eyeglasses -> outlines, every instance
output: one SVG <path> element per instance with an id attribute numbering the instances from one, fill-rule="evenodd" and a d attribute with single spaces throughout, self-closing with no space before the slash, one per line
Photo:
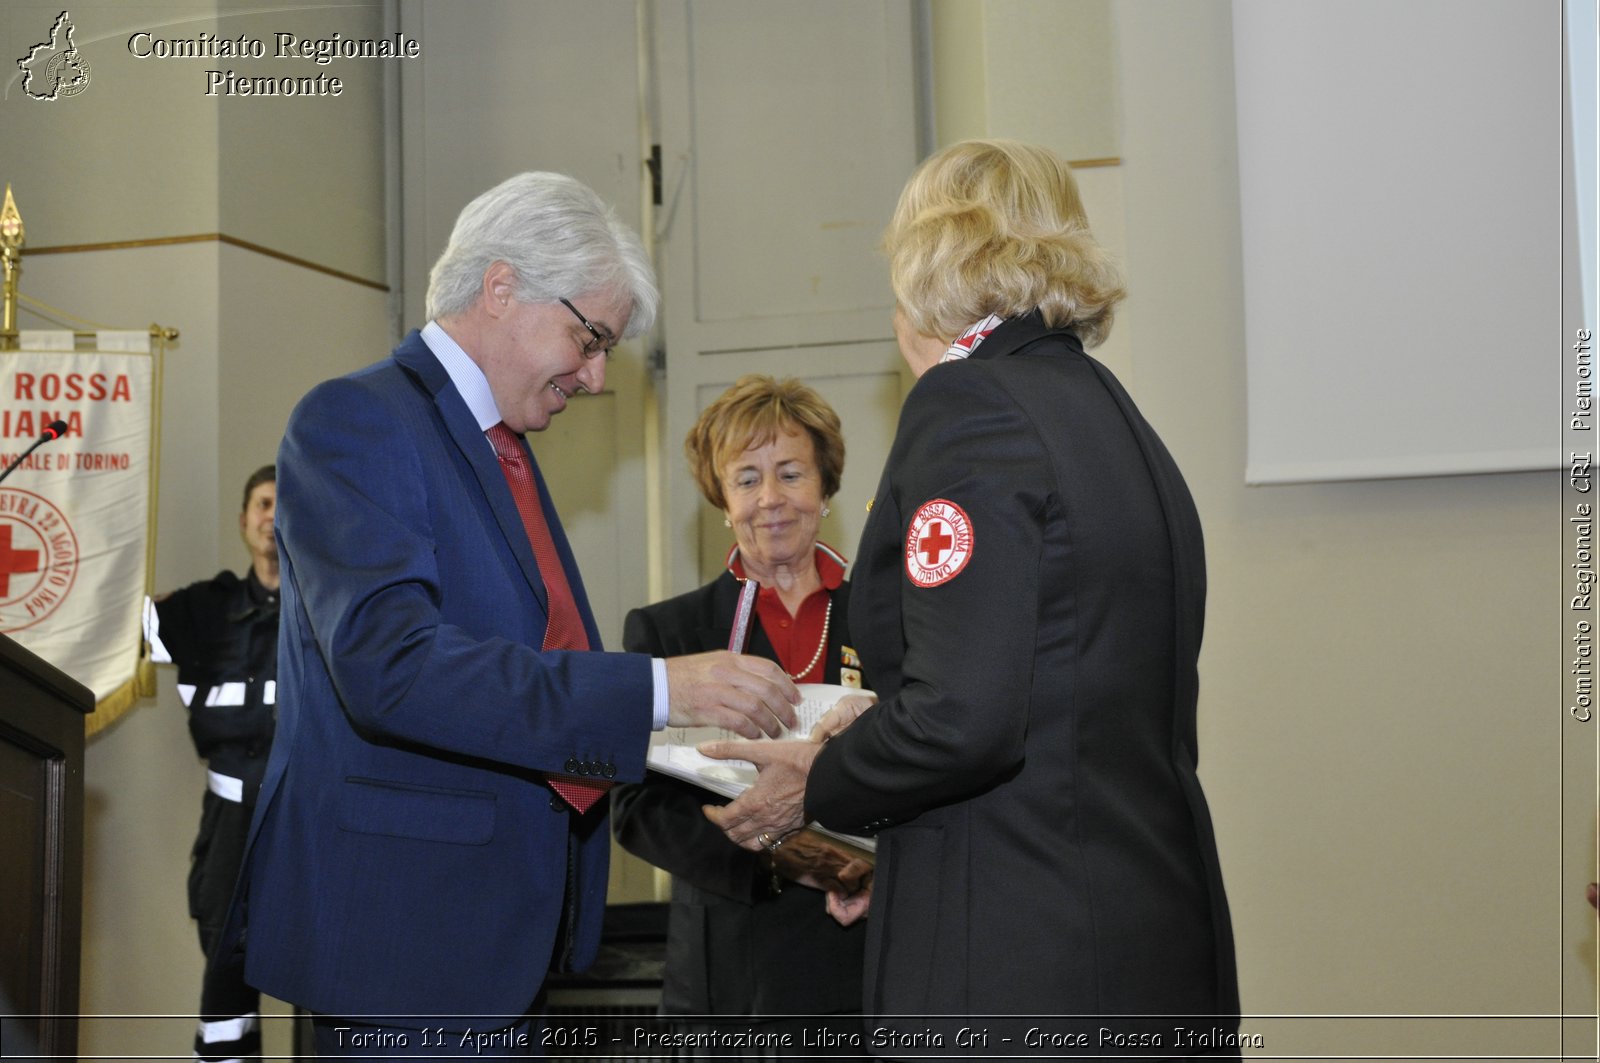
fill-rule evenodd
<path id="1" fill-rule="evenodd" d="M 568 299 L 562 298 L 558 301 L 571 312 L 591 335 L 592 338 L 581 345 L 580 352 L 584 358 L 590 359 L 598 355 L 609 355 L 616 342 L 609 332 L 591 323 Z"/>

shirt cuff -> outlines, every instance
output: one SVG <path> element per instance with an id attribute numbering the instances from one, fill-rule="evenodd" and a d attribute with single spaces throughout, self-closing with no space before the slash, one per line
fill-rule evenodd
<path id="1" fill-rule="evenodd" d="M 653 690 L 653 730 L 661 730 L 666 727 L 669 719 L 669 705 L 667 672 L 665 660 L 660 658 L 652 658 Z"/>

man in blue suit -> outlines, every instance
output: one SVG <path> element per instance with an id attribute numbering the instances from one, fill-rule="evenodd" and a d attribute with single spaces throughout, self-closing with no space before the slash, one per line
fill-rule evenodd
<path id="1" fill-rule="evenodd" d="M 388 360 L 317 387 L 293 411 L 280 452 L 277 520 L 282 586 L 278 736 L 266 772 L 235 917 L 244 917 L 247 980 L 264 991 L 313 1011 L 320 1055 L 459 1055 L 463 1036 L 493 1035 L 496 1054 L 530 1047 L 529 1016 L 547 971 L 584 968 L 596 955 L 610 843 L 603 787 L 641 777 L 651 728 L 714 723 L 754 737 L 793 723 L 794 687 L 773 663 L 721 652 L 665 660 L 603 651 L 573 557 L 522 433 L 544 430 L 575 394 L 602 390 L 610 347 L 650 328 L 659 296 L 640 242 L 587 187 L 559 174 L 527 173 L 504 182 L 465 207 L 429 281 L 427 327 L 409 334 Z"/>

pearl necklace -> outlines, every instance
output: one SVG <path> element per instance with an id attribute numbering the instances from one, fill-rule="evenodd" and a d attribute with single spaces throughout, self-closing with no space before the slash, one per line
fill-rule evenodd
<path id="1" fill-rule="evenodd" d="M 832 601 L 830 597 L 826 608 L 824 622 L 820 641 L 808 664 L 797 673 L 785 673 L 792 679 L 798 681 L 813 670 L 821 658 L 826 646 L 831 618 Z"/>

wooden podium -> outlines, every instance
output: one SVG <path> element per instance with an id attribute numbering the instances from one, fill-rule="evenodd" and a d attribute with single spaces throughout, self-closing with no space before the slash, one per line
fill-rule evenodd
<path id="1" fill-rule="evenodd" d="M 0 855 L 0 1012 L 5 1013 L 8 1042 L 14 1031 L 35 1042 L 42 1057 L 76 1058 L 82 903 L 84 820 L 84 716 L 95 707 L 92 691 L 0 633 Z"/>

